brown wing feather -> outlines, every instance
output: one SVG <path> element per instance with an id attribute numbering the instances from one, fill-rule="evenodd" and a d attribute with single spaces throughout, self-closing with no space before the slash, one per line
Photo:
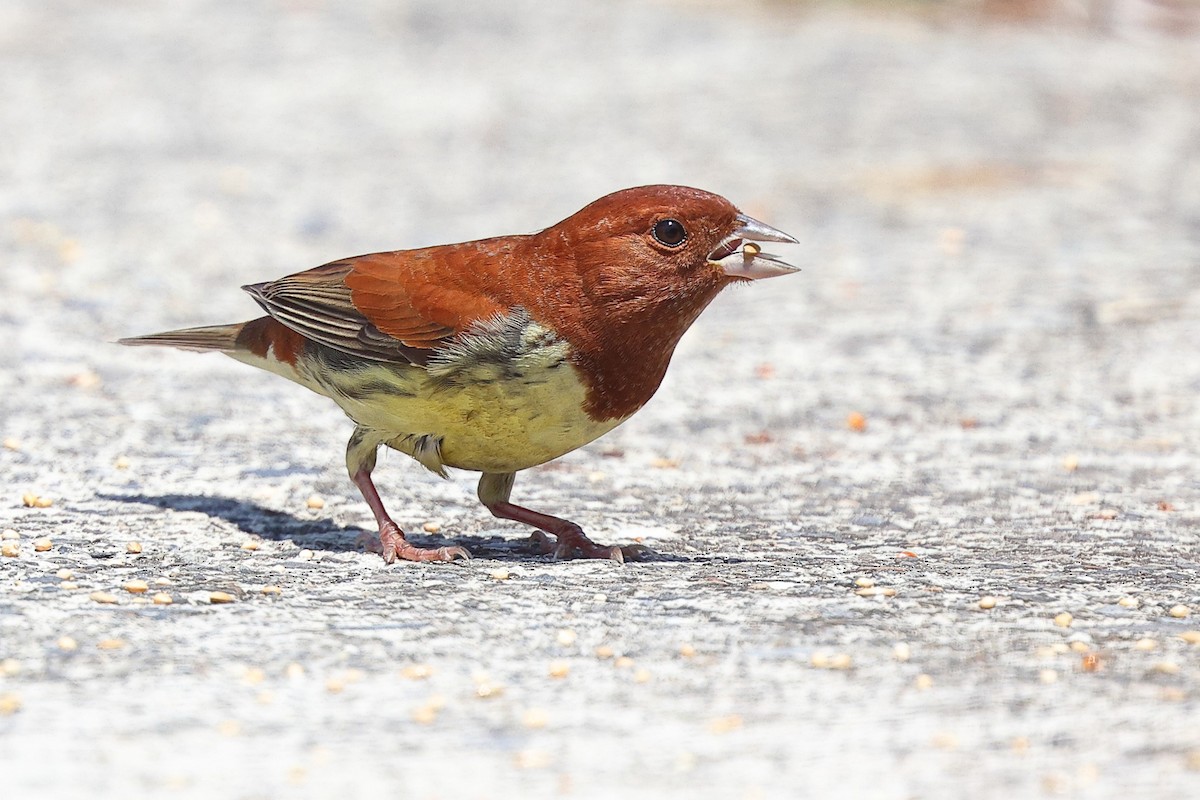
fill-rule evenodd
<path id="1" fill-rule="evenodd" d="M 468 255 L 482 255 L 475 250 L 459 253 L 460 245 L 419 250 L 370 254 L 337 261 L 274 281 L 242 287 L 276 320 L 315 342 L 352 355 L 378 360 L 424 364 L 435 350 L 472 323 L 506 309 L 473 283 Z"/>

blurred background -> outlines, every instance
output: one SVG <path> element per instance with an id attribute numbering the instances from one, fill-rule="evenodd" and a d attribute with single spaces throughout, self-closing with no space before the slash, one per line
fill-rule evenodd
<path id="1" fill-rule="evenodd" d="M 1134 639 L 1156 634 L 1167 607 L 1196 602 L 1200 483 L 1200 4 L 1192 0 L 964 0 L 893 2 L 318 0 L 2 0 L 0 29 L 0 524 L 59 542 L 49 555 L 2 559 L 0 733 L 19 790 L 119 794 L 133 788 L 254 797 L 357 788 L 406 796 L 509 796 L 532 785 L 544 794 L 659 796 L 685 780 L 697 797 L 982 796 L 1191 797 L 1199 762 L 1197 649 L 1169 652 L 1177 669 L 1154 671 Z M 354 254 L 541 229 L 614 189 L 663 181 L 707 188 L 800 240 L 786 255 L 802 274 L 726 293 L 687 336 L 661 393 L 636 419 L 594 446 L 519 479 L 517 494 L 537 507 L 575 513 L 599 542 L 644 535 L 658 550 L 700 558 L 611 575 L 551 564 L 507 597 L 481 572 L 451 572 L 437 584 L 422 570 L 388 570 L 347 551 L 369 517 L 340 466 L 347 426 L 339 411 L 281 381 L 218 358 L 124 350 L 109 343 L 124 335 L 252 318 L 259 310 L 238 288 Z M 291 580 L 278 604 L 245 602 L 218 619 L 196 604 L 159 614 L 102 614 L 82 594 L 56 593 L 63 565 L 109 589 L 130 575 L 170 574 L 178 591 Z M 482 517 L 466 474 L 446 484 L 394 458 L 376 477 L 399 519 L 440 524 L 444 537 L 521 535 Z M 434 663 L 453 724 L 428 726 L 414 683 L 395 684 L 397 663 Z M 1048 622 L 1065 607 L 1097 626 L 1077 644 L 1105 649 L 1110 671 L 1075 685 L 1076 634 Z M 562 609 L 577 617 L 580 683 L 545 687 L 545 661 L 562 650 Z M 653 670 L 638 694 L 589 654 L 606 641 Z M 472 706 L 471 674 L 485 666 L 508 682 L 502 702 Z M 437 763 L 452 751 L 480 770 L 382 771 L 379 761 Z M 983 590 L 1015 601 L 989 628 L 967 613 Z M 817 660 L 824 647 L 847 654 L 857 671 L 831 676 Z M 896 601 L 858 595 L 862 575 L 900 588 Z M 289 701 L 255 705 L 248 674 Z M 268 537 L 255 563 L 238 546 L 249 533 Z M 147 542 L 144 560 L 110 549 L 130 537 Z M 549 726 L 521 722 L 536 703 L 551 709 Z M 328 560 L 296 567 L 293 541 Z M 1114 605 L 1119 594 L 1157 594 L 1140 608 Z M 70 657 L 55 643 L 65 632 L 86 645 Z M 915 695 L 920 675 L 952 690 Z M 681 661 L 680 642 L 692 642 L 704 658 Z M 38 766 L 49 752 L 63 763 L 57 776 Z M 281 682 L 294 662 L 312 679 Z M 96 653 L 114 635 L 134 646 Z M 243 576 L 258 563 L 287 572 Z"/>

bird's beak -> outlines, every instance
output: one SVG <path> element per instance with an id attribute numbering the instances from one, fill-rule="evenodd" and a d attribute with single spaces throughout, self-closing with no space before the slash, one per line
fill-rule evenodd
<path id="1" fill-rule="evenodd" d="M 798 243 L 795 238 L 781 231 L 743 214 L 736 216 L 738 226 L 708 258 L 709 262 L 720 268 L 727 275 L 749 279 L 760 279 L 798 272 L 799 268 L 782 261 L 779 257 L 762 251 L 754 242 L 769 242 Z"/>

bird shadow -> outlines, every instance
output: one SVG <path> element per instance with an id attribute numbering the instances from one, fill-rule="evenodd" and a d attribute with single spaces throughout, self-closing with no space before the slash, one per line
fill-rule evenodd
<path id="1" fill-rule="evenodd" d="M 147 505 L 162 509 L 183 512 L 198 512 L 233 525 L 244 533 L 275 541 L 292 541 L 306 548 L 335 552 L 354 552 L 363 550 L 362 540 L 375 536 L 374 532 L 360 527 L 341 525 L 328 519 L 301 519 L 289 513 L 267 508 L 249 501 L 220 496 L 179 494 L 153 495 L 136 494 L 128 495 L 98 494 L 100 498 L 117 502 Z M 528 537 L 510 538 L 494 536 L 458 535 L 451 539 L 436 535 L 411 535 L 406 531 L 406 537 L 420 547 L 464 546 L 473 556 L 499 560 L 549 562 L 553 559 L 532 550 Z M 710 559 L 673 555 L 650 551 L 638 558 L 636 562 L 703 562 Z"/>

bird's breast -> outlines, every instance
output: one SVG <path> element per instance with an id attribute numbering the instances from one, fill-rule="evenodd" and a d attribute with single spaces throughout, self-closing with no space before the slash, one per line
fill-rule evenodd
<path id="1" fill-rule="evenodd" d="M 440 459 L 446 466 L 490 472 L 511 472 L 547 462 L 590 442 L 620 424 L 625 418 L 595 420 L 585 411 L 587 388 L 571 358 L 570 344 L 519 310 L 478 323 L 420 366 L 360 362 L 352 368 L 318 369 L 327 392 L 357 423 L 395 439 L 400 450 L 411 437 L 432 436 L 440 439 Z"/>

